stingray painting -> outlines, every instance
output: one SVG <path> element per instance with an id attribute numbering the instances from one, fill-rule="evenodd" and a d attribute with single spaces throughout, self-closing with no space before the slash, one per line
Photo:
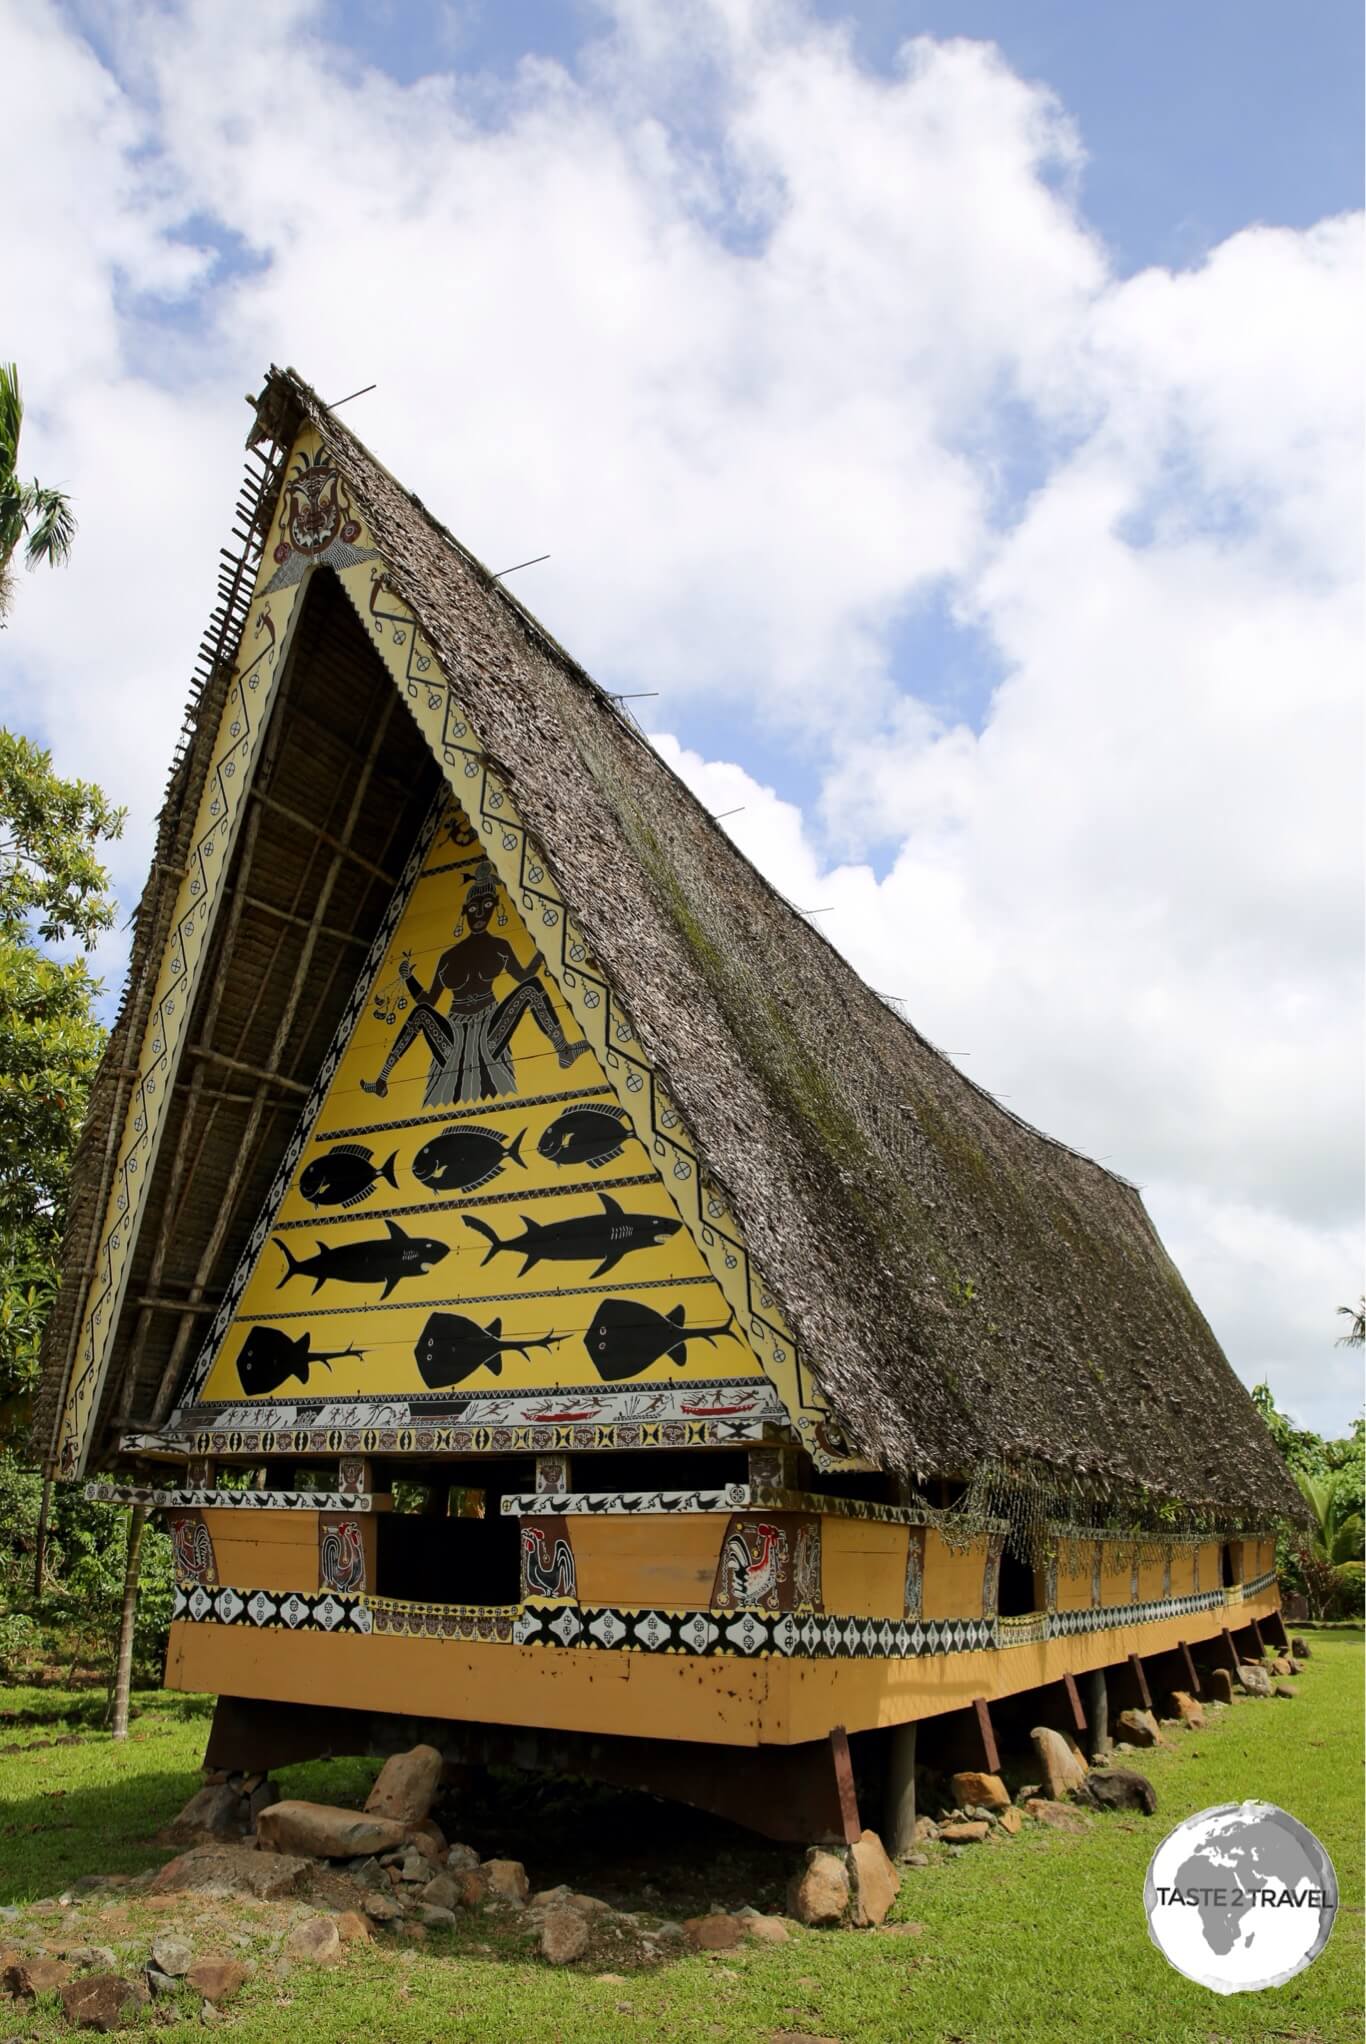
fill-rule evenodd
<path id="1" fill-rule="evenodd" d="M 686 1343 L 697 1340 L 712 1342 L 725 1338 L 737 1339 L 732 1312 L 725 1321 L 709 1326 L 687 1327 L 684 1323 L 685 1306 L 680 1304 L 664 1315 L 635 1300 L 608 1298 L 601 1303 L 583 1340 L 599 1376 L 606 1381 L 617 1381 L 637 1375 L 664 1356 L 681 1367 L 686 1361 Z"/>
<path id="2" fill-rule="evenodd" d="M 332 1362 L 349 1358 L 362 1359 L 365 1351 L 354 1346 L 338 1351 L 323 1352 L 311 1351 L 309 1332 L 293 1337 L 280 1328 L 264 1324 L 251 1327 L 237 1360 L 237 1370 L 244 1392 L 250 1396 L 270 1395 L 291 1377 L 306 1387 L 312 1365 L 330 1366 Z"/>

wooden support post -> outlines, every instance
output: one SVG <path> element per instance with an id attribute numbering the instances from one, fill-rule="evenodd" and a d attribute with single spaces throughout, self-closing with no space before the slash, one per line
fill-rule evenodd
<path id="1" fill-rule="evenodd" d="M 916 1817 L 916 1798 L 915 1777 L 917 1724 L 913 1721 L 893 1728 L 888 1735 L 888 1754 L 882 1825 L 883 1845 L 894 1861 L 913 1846 Z"/>
<path id="2" fill-rule="evenodd" d="M 1288 1652 L 1290 1644 L 1288 1633 L 1280 1609 L 1268 1614 L 1262 1623 L 1282 1652 Z"/>
<path id="3" fill-rule="evenodd" d="M 1231 1631 L 1226 1627 L 1221 1629 L 1221 1637 L 1225 1652 L 1226 1665 L 1236 1681 L 1241 1663 L 1233 1643 Z"/>
<path id="4" fill-rule="evenodd" d="M 1086 1713 L 1082 1705 L 1075 1679 L 1069 1672 L 1063 1675 L 1063 1683 L 1072 1715 L 1074 1729 L 1083 1733 L 1087 1728 L 1087 1720 Z"/>
<path id="5" fill-rule="evenodd" d="M 1180 1641 L 1179 1650 L 1182 1655 L 1188 1681 L 1190 1694 L 1198 1699 L 1203 1693 L 1200 1674 L 1188 1645 L 1185 1641 Z"/>
<path id="6" fill-rule="evenodd" d="M 1088 1756 L 1093 1762 L 1107 1757 L 1113 1748 L 1109 1733 L 1108 1690 L 1105 1669 L 1092 1670 L 1086 1677 L 1086 1720 Z"/>
<path id="7" fill-rule="evenodd" d="M 829 1736 L 845 1842 L 851 1844 L 858 1841 L 862 1831 L 847 1733 L 843 1726 L 833 1728 Z"/>
<path id="8" fill-rule="evenodd" d="M 996 1774 L 1000 1772 L 1000 1760 L 987 1700 L 979 1697 L 972 1701 L 980 1736 L 986 1772 Z"/>
<path id="9" fill-rule="evenodd" d="M 1134 1652 L 1127 1657 L 1134 1676 L 1144 1709 L 1152 1711 L 1152 1697 L 1141 1657 Z"/>
<path id="10" fill-rule="evenodd" d="M 47 1535 L 49 1522 L 53 1479 L 50 1473 L 45 1475 L 43 1480 L 35 1543 L 33 1597 L 36 1603 L 40 1603 L 43 1595 Z"/>
<path id="11" fill-rule="evenodd" d="M 1259 1656 L 1265 1656 L 1267 1648 L 1260 1625 L 1257 1619 L 1253 1617 L 1249 1621 Z"/>
<path id="12" fill-rule="evenodd" d="M 140 1551 L 148 1510 L 145 1505 L 133 1506 L 130 1513 L 124 1585 L 116 1659 L 111 1732 L 114 1739 L 126 1739 L 128 1732 L 133 1647 L 140 1574 Z"/>

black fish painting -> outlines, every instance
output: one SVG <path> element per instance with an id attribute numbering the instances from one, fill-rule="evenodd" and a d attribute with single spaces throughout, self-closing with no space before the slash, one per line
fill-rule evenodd
<path id="1" fill-rule="evenodd" d="M 349 1358 L 361 1359 L 365 1351 L 354 1346 L 339 1351 L 315 1352 L 310 1349 L 311 1335 L 306 1331 L 294 1338 L 278 1327 L 258 1324 L 250 1330 L 237 1359 L 237 1370 L 244 1392 L 253 1396 L 270 1394 L 291 1377 L 306 1386 L 312 1364 L 329 1366 L 334 1361 Z"/>
<path id="2" fill-rule="evenodd" d="M 626 1115 L 618 1106 L 583 1104 L 563 1111 L 544 1130 L 537 1146 L 539 1155 L 555 1166 L 595 1168 L 620 1156 L 626 1142 L 636 1138 Z"/>
<path id="3" fill-rule="evenodd" d="M 624 1256 L 665 1242 L 683 1226 L 678 1219 L 625 1211 L 607 1193 L 601 1192 L 602 1211 L 543 1224 L 522 1214 L 523 1234 L 513 1238 L 500 1238 L 488 1224 L 473 1216 L 463 1216 L 465 1226 L 486 1238 L 490 1245 L 482 1261 L 486 1265 L 500 1250 L 522 1254 L 522 1276 L 541 1261 L 587 1261 L 600 1258 L 591 1275 L 595 1278 L 611 1270 Z"/>
<path id="4" fill-rule="evenodd" d="M 397 1152 L 393 1152 L 382 1165 L 375 1165 L 371 1151 L 357 1143 L 336 1144 L 323 1155 L 312 1160 L 301 1174 L 298 1187 L 301 1196 L 312 1205 L 350 1207 L 365 1199 L 381 1177 L 397 1190 L 394 1168 Z"/>
<path id="5" fill-rule="evenodd" d="M 472 1191 L 493 1179 L 507 1162 L 525 1166 L 519 1151 L 525 1131 L 520 1131 L 509 1145 L 497 1130 L 475 1125 L 447 1127 L 419 1148 L 413 1164 L 413 1175 L 433 1192 Z"/>
<path id="6" fill-rule="evenodd" d="M 316 1254 L 304 1260 L 295 1256 L 286 1241 L 277 1235 L 273 1240 L 286 1259 L 286 1268 L 278 1282 L 277 1290 L 298 1275 L 313 1278 L 314 1294 L 327 1282 L 365 1285 L 382 1284 L 381 1300 L 387 1299 L 400 1281 L 425 1275 L 449 1254 L 449 1246 L 435 1239 L 409 1236 L 395 1220 L 385 1221 L 385 1234 L 361 1240 L 331 1244 L 318 1240 Z"/>
<path id="7" fill-rule="evenodd" d="M 687 1328 L 684 1323 L 685 1307 L 681 1303 L 665 1315 L 632 1299 L 609 1298 L 602 1301 L 584 1338 L 586 1349 L 602 1380 L 617 1381 L 634 1376 L 664 1356 L 679 1366 L 686 1362 L 686 1344 L 693 1340 L 715 1341 L 726 1336 L 736 1340 L 733 1312 L 722 1324 Z"/>
<path id="8" fill-rule="evenodd" d="M 532 1349 L 550 1348 L 564 1338 L 552 1333 L 544 1338 L 502 1339 L 500 1317 L 495 1317 L 486 1329 L 466 1316 L 439 1311 L 430 1314 L 413 1352 L 424 1383 L 431 1389 L 447 1388 L 460 1382 L 482 1367 L 495 1376 L 501 1373 L 501 1357 L 506 1351 L 528 1355 Z"/>

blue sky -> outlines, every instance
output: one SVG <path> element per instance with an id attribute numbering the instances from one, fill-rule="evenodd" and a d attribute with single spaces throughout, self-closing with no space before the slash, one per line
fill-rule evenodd
<path id="1" fill-rule="evenodd" d="M 1085 178 L 1086 210 L 1126 272 L 1150 263 L 1187 263 L 1251 220 L 1298 227 L 1361 203 L 1361 102 L 1366 13 L 1351 0 L 1317 0 L 1293 10 L 1278 0 L 1145 0 L 1145 5 L 1105 5 L 1093 0 L 949 0 L 949 4 L 914 4 L 914 0 L 817 1 L 816 14 L 848 28 L 863 62 L 890 73 L 903 40 L 915 34 L 994 40 L 1020 74 L 1052 86 L 1081 125 L 1090 157 Z M 572 67 L 601 24 L 597 8 L 580 0 L 474 0 L 441 8 L 425 0 L 329 0 L 325 16 L 339 43 L 404 82 L 457 65 L 507 76 L 527 54 L 550 56 Z"/>
<path id="2" fill-rule="evenodd" d="M 0 231 L 6 342 L 27 382 L 26 466 L 72 490 L 82 527 L 70 569 L 26 579 L 0 647 L 0 711 L 131 810 L 114 873 L 123 903 L 135 901 L 240 470 L 245 394 L 270 360 L 295 363 L 328 397 L 375 382 L 345 416 L 382 459 L 493 567 L 549 552 L 513 586 L 594 675 L 640 701 L 640 720 L 742 847 L 860 969 L 1015 1111 L 1133 1178 L 1237 1368 L 1309 1419 L 1344 1424 L 1359 1394 L 1333 1311 L 1359 1285 L 1360 1239 L 1361 8 L 1334 0 L 1292 10 L 1260 0 L 839 6 L 832 0 L 454 0 L 446 6 L 279 0 L 0 0 L 8 76 L 0 177 L 43 201 L 11 208 Z"/>
<path id="3" fill-rule="evenodd" d="M 1292 12 L 1277 0 L 1154 0 L 1142 6 L 1100 5 L 1094 0 L 948 0 L 948 4 L 915 4 L 915 0 L 817 0 L 813 13 L 848 32 L 860 60 L 872 70 L 893 75 L 902 43 L 913 34 L 995 41 L 1020 75 L 1050 86 L 1079 125 L 1087 156 L 1081 184 L 1085 215 L 1106 242 L 1120 275 L 1152 264 L 1190 266 L 1231 233 L 1254 222 L 1299 228 L 1361 203 L 1361 95 L 1366 12 L 1352 0 L 1322 0 Z M 588 0 L 460 0 L 443 8 L 424 0 L 328 0 L 324 17 L 338 46 L 405 83 L 454 67 L 509 78 L 527 56 L 548 57 L 576 70 L 602 29 L 601 11 Z M 979 727 L 1002 669 L 985 637 L 953 623 L 943 589 L 917 596 L 894 627 L 892 672 L 951 716 Z M 777 779 L 792 799 L 809 805 L 818 787 L 819 762 L 808 739 L 746 721 L 744 755 L 762 776 Z M 734 723 L 732 709 L 721 725 L 705 705 L 671 715 L 666 704 L 641 704 L 642 719 L 708 751 Z M 1005 475 L 1005 493 L 1016 501 L 1040 478 L 1041 463 L 1026 424 Z M 535 608 L 535 570 L 518 587 Z M 875 845 L 869 854 L 880 868 L 887 850 Z"/>

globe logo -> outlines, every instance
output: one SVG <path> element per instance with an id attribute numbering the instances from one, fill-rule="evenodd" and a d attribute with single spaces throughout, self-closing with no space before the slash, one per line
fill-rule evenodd
<path id="1" fill-rule="evenodd" d="M 1321 1844 L 1305 1826 L 1278 1806 L 1252 1800 L 1215 1806 L 1190 1817 L 1173 1829 L 1155 1851 L 1145 1882 L 1144 1902 L 1151 1938 L 1170 1963 L 1187 1977 L 1220 1994 L 1258 1991 L 1284 1983 L 1309 1965 L 1326 1945 L 1339 1902 L 1335 1869 Z"/>

